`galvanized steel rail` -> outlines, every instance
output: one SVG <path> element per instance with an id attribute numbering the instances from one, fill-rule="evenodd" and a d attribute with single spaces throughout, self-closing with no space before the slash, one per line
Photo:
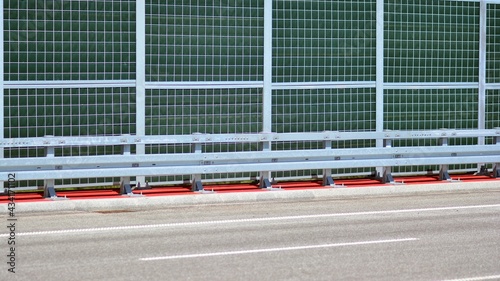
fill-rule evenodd
<path id="1" fill-rule="evenodd" d="M 260 172 L 265 175 L 275 171 L 287 171 L 311 169 L 323 170 L 324 185 L 334 185 L 330 169 L 351 168 L 378 168 L 377 176 L 383 182 L 393 182 L 391 167 L 401 166 L 440 165 L 440 178 L 444 180 L 450 179 L 448 172 L 448 164 L 469 164 L 492 163 L 494 177 L 500 177 L 500 129 L 484 130 L 443 130 L 426 131 L 347 132 L 283 133 L 237 134 L 202 134 L 167 136 L 136 136 L 130 135 L 94 137 L 55 137 L 12 139 L 1 141 L 0 147 L 7 148 L 34 147 L 46 149 L 46 157 L 26 158 L 4 158 L 0 164 L 0 178 L 8 178 L 8 174 L 15 173 L 17 180 L 44 180 L 47 197 L 56 197 L 54 181 L 58 179 L 120 177 L 124 193 L 131 194 L 130 177 L 144 176 L 190 175 L 194 190 L 203 190 L 200 174 L 245 172 Z M 285 141 L 321 141 L 325 143 L 324 149 L 318 149 L 275 151 L 251 151 L 206 153 L 202 151 L 201 145 L 220 143 L 264 143 L 270 144 Z M 96 146 L 123 146 L 124 155 L 54 157 L 55 147 Z M 152 154 L 142 155 L 130 154 L 131 146 L 138 144 L 188 144 L 197 148 L 191 153 Z M 368 147 L 362 148 L 332 149 L 331 142 L 346 140 L 382 140 L 385 147 Z M 492 145 L 447 145 L 449 138 L 493 137 Z M 392 140 L 437 139 L 440 144 L 436 146 L 392 147 Z M 260 177 L 260 186 L 264 188 L 272 188 L 271 179 Z"/>

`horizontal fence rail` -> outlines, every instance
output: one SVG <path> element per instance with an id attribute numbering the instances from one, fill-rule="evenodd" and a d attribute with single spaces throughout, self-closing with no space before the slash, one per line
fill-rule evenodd
<path id="1" fill-rule="evenodd" d="M 228 152 L 224 155 L 220 153 L 204 153 L 200 155 L 193 153 L 178 155 L 114 156 L 60 157 L 53 159 L 37 159 L 29 158 L 11 161 L 7 159 L 1 169 L 0 176 L 5 176 L 9 173 L 16 173 L 16 179 L 21 180 L 48 179 L 83 178 L 90 174 L 100 177 L 118 177 L 130 175 L 141 176 L 176 175 L 239 172 L 255 172 L 264 170 L 275 171 L 310 169 L 323 169 L 388 166 L 435 165 L 454 164 L 489 163 L 500 161 L 500 146 L 483 145 L 475 146 L 432 147 L 420 148 L 405 147 L 397 148 L 361 148 L 354 151 L 349 149 L 323 150 L 284 151 L 262 152 Z M 9 165 L 6 170 L 4 165 Z"/>
<path id="2" fill-rule="evenodd" d="M 6 148 L 21 147 L 41 147 L 50 146 L 55 147 L 78 146 L 112 145 L 135 144 L 182 144 L 205 143 L 246 143 L 270 141 L 316 141 L 335 140 L 339 141 L 344 140 L 374 140 L 421 139 L 456 138 L 500 137 L 500 128 L 495 129 L 475 130 L 463 130 L 447 129 L 439 130 L 405 131 L 363 132 L 345 132 L 333 131 L 302 133 L 267 133 L 245 134 L 209 134 L 197 133 L 189 135 L 140 136 L 131 135 L 113 136 L 69 137 L 59 137 L 51 136 L 36 138 L 27 138 L 5 139 L 0 142 L 0 147 Z"/>

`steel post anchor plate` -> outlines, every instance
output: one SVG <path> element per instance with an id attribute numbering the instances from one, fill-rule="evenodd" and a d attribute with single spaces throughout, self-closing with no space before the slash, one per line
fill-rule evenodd
<path id="1" fill-rule="evenodd" d="M 381 177 L 379 173 L 375 173 L 376 175 L 374 178 L 384 184 L 398 185 L 402 185 L 406 184 L 403 182 L 399 182 L 395 181 L 390 170 L 391 169 L 384 169 L 383 174 Z"/>
<path id="2" fill-rule="evenodd" d="M 490 175 L 490 173 L 488 169 L 485 165 L 483 165 L 479 168 L 481 169 L 477 172 L 473 174 L 475 175 L 479 175 L 488 176 Z"/>
<path id="3" fill-rule="evenodd" d="M 272 188 L 272 186 L 271 181 L 267 178 L 261 178 L 259 184 L 259 188 L 268 189 Z"/>
<path id="4" fill-rule="evenodd" d="M 332 188 L 335 184 L 333 178 L 330 176 L 324 176 L 323 179 L 323 186 L 332 186 Z"/>
<path id="5" fill-rule="evenodd" d="M 203 191 L 204 189 L 203 185 L 201 181 L 202 180 L 193 180 L 191 190 L 194 191 Z"/>
<path id="6" fill-rule="evenodd" d="M 65 196 L 66 197 L 61 197 L 57 196 L 54 186 L 45 186 L 44 189 L 44 197 L 45 199 L 54 200 L 67 200 L 69 199 Z"/>
<path id="7" fill-rule="evenodd" d="M 133 197 L 141 197 L 144 195 L 140 194 L 135 194 L 131 191 L 133 190 L 130 184 L 128 183 L 122 183 L 120 187 L 120 194 L 124 196 Z"/>
<path id="8" fill-rule="evenodd" d="M 439 179 L 443 181 L 454 182 L 460 182 L 460 179 L 456 180 L 451 178 L 451 177 L 448 172 L 449 171 L 441 171 L 440 170 Z"/>
<path id="9" fill-rule="evenodd" d="M 203 185 L 201 181 L 202 180 L 193 180 L 192 186 L 191 189 L 194 193 L 195 192 L 202 194 L 211 194 L 216 192 L 212 189 L 211 191 L 209 190 L 205 190 Z"/>
<path id="10" fill-rule="evenodd" d="M 277 188 L 273 187 L 272 183 L 271 182 L 268 178 L 261 178 L 259 185 L 259 189 L 260 188 L 264 190 L 273 191 L 280 191 L 282 190 L 281 186 Z"/>
<path id="11" fill-rule="evenodd" d="M 332 177 L 330 176 L 327 176 L 323 177 L 323 186 L 328 186 L 332 188 L 341 188 L 346 186 L 344 184 L 340 185 L 335 184 L 335 183 Z"/>

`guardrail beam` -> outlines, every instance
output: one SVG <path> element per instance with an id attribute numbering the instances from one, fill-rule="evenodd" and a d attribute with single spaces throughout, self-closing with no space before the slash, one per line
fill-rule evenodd
<path id="1" fill-rule="evenodd" d="M 174 143 L 189 143 L 193 146 L 192 153 L 184 154 L 157 154 L 139 155 L 131 154 L 131 146 L 146 141 L 134 136 L 120 136 L 118 140 L 123 150 L 121 155 L 100 155 L 96 156 L 54 157 L 54 147 L 70 147 L 76 144 L 82 146 L 82 140 L 46 136 L 40 146 L 46 148 L 45 157 L 15 158 L 4 158 L 0 164 L 0 178 L 6 178 L 9 173 L 16 172 L 17 180 L 44 180 L 44 190 L 48 197 L 53 197 L 55 193 L 54 182 L 57 180 L 75 178 L 105 178 L 109 177 L 120 178 L 121 194 L 132 195 L 131 177 L 144 176 L 167 176 L 192 175 L 189 181 L 195 191 L 204 190 L 201 181 L 203 174 L 246 173 L 259 173 L 259 187 L 269 189 L 273 186 L 272 175 L 274 171 L 323 170 L 323 184 L 331 186 L 334 182 L 331 173 L 332 169 L 383 167 L 375 176 L 384 183 L 394 183 L 391 167 L 406 166 L 439 165 L 440 179 L 451 180 L 448 171 L 449 165 L 464 164 L 494 163 L 493 176 L 499 177 L 500 141 L 500 129 L 493 130 L 479 130 L 484 134 L 495 139 L 495 143 L 476 145 L 448 145 L 448 139 L 473 135 L 473 131 L 441 130 L 427 132 L 407 132 L 391 131 L 383 132 L 384 147 L 372 147 L 332 149 L 333 142 L 342 141 L 354 137 L 361 139 L 373 139 L 380 136 L 377 132 L 348 133 L 342 132 L 324 132 L 307 134 L 289 133 L 283 134 L 265 133 L 245 135 L 214 135 L 200 134 L 183 136 L 180 140 L 168 139 Z M 245 142 L 260 143 L 262 147 L 261 151 L 247 151 L 212 153 L 203 153 L 202 145 L 220 142 L 235 143 Z M 325 143 L 323 149 L 272 151 L 272 142 L 293 141 L 316 141 L 320 139 Z M 438 138 L 440 146 L 412 147 L 392 147 L 392 140 L 397 139 L 413 138 Z M 9 143 L 16 147 L 29 146 L 41 140 L 37 137 L 34 143 L 28 140 L 24 143 Z M 108 137 L 103 137 L 99 141 L 106 145 L 112 145 L 106 141 Z M 164 143 L 161 138 L 154 137 L 147 142 L 155 140 Z M 136 188 L 140 188 L 141 183 L 136 181 Z M 5 140 L 3 145 L 11 141 Z"/>
<path id="2" fill-rule="evenodd" d="M 323 141 L 326 139 L 337 141 L 356 140 L 397 139 L 436 139 L 445 136 L 449 138 L 478 137 L 483 137 L 498 136 L 500 129 L 496 128 L 494 129 L 468 130 L 436 130 L 414 131 L 395 131 L 373 132 L 344 132 L 332 131 L 300 133 L 267 133 L 245 134 L 219 134 L 173 135 L 143 136 L 125 135 L 119 136 L 57 137 L 15 138 L 0 140 L 0 147 L 10 148 L 17 147 L 34 147 L 53 146 L 57 147 L 80 146 L 95 146 L 112 145 L 135 144 L 177 144 L 204 143 L 256 143 L 261 142 L 265 139 L 275 141 Z"/>

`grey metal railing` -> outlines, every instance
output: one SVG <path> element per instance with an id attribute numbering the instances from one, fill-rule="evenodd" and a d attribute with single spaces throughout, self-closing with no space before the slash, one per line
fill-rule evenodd
<path id="1" fill-rule="evenodd" d="M 193 191 L 203 190 L 203 185 L 200 175 L 220 173 L 249 172 L 259 172 L 263 175 L 270 175 L 276 171 L 286 171 L 310 169 L 323 170 L 323 185 L 335 186 L 331 169 L 350 168 L 373 168 L 382 183 L 395 183 L 391 172 L 392 167 L 403 166 L 439 165 L 439 175 L 441 180 L 450 180 L 448 166 L 452 164 L 491 164 L 493 168 L 492 177 L 500 177 L 500 128 L 490 130 L 443 130 L 419 131 L 355 132 L 321 132 L 305 134 L 299 133 L 224 134 L 217 135 L 201 134 L 174 136 L 155 136 L 139 137 L 130 135 L 120 136 L 75 138 L 55 137 L 16 139 L 6 140 L 0 143 L 3 148 L 22 147 L 34 147 L 47 149 L 46 157 L 16 158 L 5 158 L 0 164 L 0 177 L 7 178 L 9 174 L 15 173 L 16 180 L 43 180 L 46 197 L 56 197 L 54 181 L 62 179 L 97 177 L 120 177 L 122 193 L 131 194 L 130 177 L 139 176 L 162 176 L 183 175 L 191 177 Z M 218 143 L 271 143 L 284 141 L 323 141 L 326 148 L 279 151 L 272 150 L 210 153 L 203 152 L 202 145 Z M 58 147 L 87 146 L 94 145 L 123 145 L 123 155 L 77 156 L 54 157 L 54 149 Z M 199 147 L 191 153 L 148 154 L 131 154 L 131 146 L 141 144 L 188 144 Z M 332 149 L 332 142 L 350 140 L 382 140 L 385 147 L 373 147 Z M 447 145 L 449 139 L 468 137 L 493 137 L 492 144 L 464 145 Z M 414 140 L 416 139 L 436 139 L 440 145 L 424 146 L 392 147 L 392 142 L 396 140 Z M 271 178 L 261 176 L 259 180 L 261 188 L 272 188 Z"/>

